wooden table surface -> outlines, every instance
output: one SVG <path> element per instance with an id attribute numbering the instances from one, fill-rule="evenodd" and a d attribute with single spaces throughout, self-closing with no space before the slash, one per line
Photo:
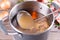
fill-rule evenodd
<path id="1" fill-rule="evenodd" d="M 60 32 L 50 32 L 48 36 L 48 39 L 46 40 L 60 40 Z M 0 40 L 13 40 L 13 36 L 9 36 L 4 34 L 0 31 Z"/>

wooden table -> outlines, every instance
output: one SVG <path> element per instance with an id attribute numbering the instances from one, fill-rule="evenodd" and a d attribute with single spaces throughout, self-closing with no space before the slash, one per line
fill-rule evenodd
<path id="1" fill-rule="evenodd" d="M 46 40 L 60 40 L 60 32 L 50 32 L 48 36 L 48 39 Z M 13 40 L 13 36 L 4 35 L 0 30 L 0 40 Z"/>

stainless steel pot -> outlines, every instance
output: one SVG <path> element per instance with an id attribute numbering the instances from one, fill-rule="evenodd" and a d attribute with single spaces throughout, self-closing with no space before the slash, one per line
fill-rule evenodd
<path id="1" fill-rule="evenodd" d="M 31 33 L 25 33 L 17 29 L 17 26 L 14 26 L 12 23 L 13 22 L 12 19 L 13 19 L 13 17 L 15 17 L 17 15 L 18 11 L 20 11 L 20 10 L 25 10 L 29 12 L 36 11 L 43 14 L 43 15 L 46 15 L 52 12 L 51 9 L 49 7 L 42 3 L 39 2 L 36 2 L 36 1 L 26 1 L 26 2 L 22 2 L 16 5 L 12 8 L 12 10 L 10 11 L 10 14 L 9 14 L 9 22 L 10 22 L 11 27 L 16 31 L 16 33 L 20 35 L 21 34 L 20 39 L 19 40 L 21 39 L 21 40 L 47 40 L 47 37 L 50 30 L 53 26 L 55 18 L 53 14 L 50 15 L 46 17 L 48 18 L 48 22 L 49 22 L 50 26 L 48 29 L 46 29 L 43 33 L 33 33 L 32 35 Z M 16 36 L 14 36 L 16 38 Z M 21 37 L 21 36 L 23 36 Z M 18 40 L 18 39 L 17 40 Z"/>
<path id="2" fill-rule="evenodd" d="M 53 14 L 52 14 L 47 17 L 49 22 L 50 26 L 47 30 L 44 30 L 46 31 L 42 33 L 38 33 L 34 34 L 36 33 L 33 34 L 29 33 L 25 33 L 17 29 L 17 26 L 15 26 L 12 24 L 12 20 L 14 16 L 19 12 L 17 11 L 24 10 L 25 10 L 29 12 L 36 11 L 43 14 L 43 15 L 47 15 L 47 14 L 51 13 L 51 9 L 50 9 L 44 4 L 39 2 L 31 1 L 26 1 L 28 2 L 23 2 L 18 4 L 13 7 L 10 13 L 9 18 L 10 24 L 13 29 L 17 32 L 23 35 L 23 36 L 22 40 L 47 40 L 48 31 L 50 30 L 54 23 L 54 18 Z"/>

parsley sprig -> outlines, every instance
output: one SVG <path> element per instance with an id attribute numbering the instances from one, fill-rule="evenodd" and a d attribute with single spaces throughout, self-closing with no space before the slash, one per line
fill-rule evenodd
<path id="1" fill-rule="evenodd" d="M 47 5 L 50 9 L 50 6 L 53 1 L 54 0 L 48 0 L 48 3 Z"/>

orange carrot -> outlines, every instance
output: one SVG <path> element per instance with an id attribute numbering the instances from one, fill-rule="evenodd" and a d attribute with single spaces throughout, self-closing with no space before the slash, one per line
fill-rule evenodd
<path id="1" fill-rule="evenodd" d="M 37 18 L 37 13 L 38 12 L 34 11 L 32 13 L 32 18 L 35 19 Z"/>

